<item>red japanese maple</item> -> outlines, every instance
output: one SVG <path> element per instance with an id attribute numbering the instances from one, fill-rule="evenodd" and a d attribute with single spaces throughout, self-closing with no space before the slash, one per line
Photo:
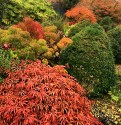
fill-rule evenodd
<path id="1" fill-rule="evenodd" d="M 25 17 L 23 20 L 23 22 L 21 22 L 16 25 L 14 25 L 14 27 L 21 28 L 21 29 L 29 32 L 32 37 L 33 38 L 38 39 L 42 39 L 44 36 L 44 32 L 42 27 L 39 22 L 35 21 L 32 19 L 28 17 Z"/>
<path id="2" fill-rule="evenodd" d="M 102 125 L 91 113 L 91 101 L 86 98 L 85 95 L 85 90 L 76 82 L 74 78 L 68 75 L 64 69 L 63 66 L 57 66 L 53 67 L 47 66 L 43 64 L 39 61 L 38 60 L 35 62 L 31 62 L 25 66 L 22 62 L 19 68 L 16 72 L 9 72 L 8 76 L 0 86 L 0 124 L 3 125 L 78 125 Z"/>

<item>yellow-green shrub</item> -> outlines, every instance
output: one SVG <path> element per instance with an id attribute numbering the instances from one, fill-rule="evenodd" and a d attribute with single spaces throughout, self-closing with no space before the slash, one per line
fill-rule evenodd
<path id="1" fill-rule="evenodd" d="M 57 30 L 57 26 L 53 25 L 52 26 L 48 26 L 44 27 L 44 31 L 47 32 L 55 32 L 56 34 Z"/>
<path id="2" fill-rule="evenodd" d="M 0 35 L 1 33 L 0 38 L 0 45 L 2 45 L 6 43 L 11 45 L 12 48 L 15 48 L 20 49 L 24 47 L 29 43 L 31 39 L 30 34 L 26 31 L 24 31 L 18 28 L 11 27 L 7 30 L 4 30 L 0 29 Z"/>

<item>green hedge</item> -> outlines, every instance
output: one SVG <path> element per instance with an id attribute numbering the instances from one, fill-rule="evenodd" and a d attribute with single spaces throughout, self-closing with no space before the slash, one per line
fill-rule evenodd
<path id="1" fill-rule="evenodd" d="M 83 83 L 83 86 L 87 89 L 88 93 L 88 96 L 102 96 L 102 95 L 107 93 L 111 86 L 115 84 L 115 75 L 114 60 L 109 40 L 106 34 L 102 28 L 98 24 L 94 24 L 86 27 L 83 29 L 73 37 L 73 44 L 69 46 L 64 50 L 62 52 L 60 56 L 60 63 L 64 65 L 66 64 L 67 65 L 68 64 L 70 68 L 68 70 L 69 73 L 76 78 L 81 83 Z"/>

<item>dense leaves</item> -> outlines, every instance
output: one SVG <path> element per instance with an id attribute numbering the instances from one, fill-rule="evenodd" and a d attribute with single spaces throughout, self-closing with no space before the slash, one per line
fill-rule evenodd
<path id="1" fill-rule="evenodd" d="M 46 1 L 47 0 L 35 0 L 37 1 L 33 0 L 2 0 L 2 1 L 0 0 L 0 4 L 3 4 L 1 5 L 0 6 L 0 10 L 2 17 L 0 21 L 1 24 L 4 25 L 9 25 L 14 24 L 22 20 L 24 16 L 29 16 L 34 19 L 38 21 L 42 21 L 46 18 L 47 19 L 55 17 L 57 15 L 55 11 L 53 9 L 51 3 Z"/>
<path id="2" fill-rule="evenodd" d="M 102 28 L 97 24 L 93 24 L 95 25 L 90 25 L 84 28 L 82 28 L 82 30 L 73 37 L 72 36 L 73 43 L 61 52 L 60 59 L 61 64 L 66 65 L 68 64 L 70 68 L 68 70 L 71 75 L 78 79 L 78 80 L 88 91 L 88 95 L 95 96 L 101 96 L 105 93 L 106 94 L 112 85 L 115 84 L 115 80 L 114 61 L 112 51 L 111 49 L 109 40 L 106 34 Z"/>
<path id="3" fill-rule="evenodd" d="M 83 6 L 79 7 L 81 6 L 77 6 L 67 11 L 66 14 L 67 17 L 72 19 L 77 22 L 79 22 L 83 20 L 88 20 L 94 23 L 95 21 L 96 23 L 96 18 L 94 13 L 90 10 L 87 8 Z"/>
<path id="4" fill-rule="evenodd" d="M 38 60 L 35 62 L 30 62 L 25 68 L 24 62 L 21 62 L 20 66 L 17 70 L 16 72 L 9 72 L 8 76 L 0 86 L 0 119 L 1 119 L 0 123 L 6 125 L 26 125 L 24 124 L 33 125 L 58 125 L 68 125 L 72 124 L 75 125 L 79 124 L 90 125 L 102 125 L 91 113 L 91 101 L 88 100 L 85 96 L 85 91 L 74 79 L 74 78 L 68 75 L 65 70 L 62 66 L 56 66 L 54 67 L 46 66 L 39 61 Z"/>
<path id="5" fill-rule="evenodd" d="M 112 45 L 113 51 L 113 53 L 115 57 L 115 62 L 117 63 L 121 63 L 121 25 L 118 25 L 118 26 L 108 32 L 108 35 L 110 39 Z"/>
<path id="6" fill-rule="evenodd" d="M 13 26 L 19 28 L 20 28 L 25 31 L 28 31 L 30 33 L 31 37 L 36 39 L 39 40 L 37 39 L 42 39 L 44 36 L 44 32 L 42 27 L 39 22 L 35 21 L 31 18 L 27 17 L 26 16 L 23 20 L 23 22 L 21 22 L 16 25 Z"/>

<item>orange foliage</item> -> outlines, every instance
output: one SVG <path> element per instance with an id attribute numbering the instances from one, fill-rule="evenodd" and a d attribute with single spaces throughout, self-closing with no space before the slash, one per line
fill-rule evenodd
<path id="1" fill-rule="evenodd" d="M 64 49 L 65 48 L 70 44 L 74 43 L 73 42 L 70 38 L 62 38 L 57 44 L 57 45 L 60 49 Z"/>
<path id="2" fill-rule="evenodd" d="M 96 19 L 95 16 L 92 11 L 87 8 L 83 6 L 77 6 L 73 8 L 72 9 L 67 11 L 66 14 L 66 15 L 68 18 L 72 18 L 73 19 L 77 22 L 84 20 L 89 20 L 94 23 L 95 21 L 96 23 Z"/>

